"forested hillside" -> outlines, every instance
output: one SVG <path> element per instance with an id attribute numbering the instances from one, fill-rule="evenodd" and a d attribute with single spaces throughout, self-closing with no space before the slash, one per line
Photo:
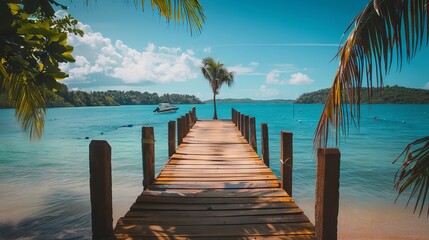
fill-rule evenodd
<path id="1" fill-rule="evenodd" d="M 193 95 L 175 94 L 165 94 L 160 96 L 156 93 L 133 91 L 119 91 L 115 90 L 86 92 L 84 91 L 68 91 L 67 86 L 63 84 L 61 90 L 55 92 L 44 89 L 43 90 L 47 98 L 47 107 L 71 107 L 94 106 L 108 106 L 131 105 L 146 105 L 157 104 L 162 102 L 166 102 L 174 104 L 198 104 L 203 103 Z M 6 102 L 7 97 L 3 92 L 0 96 L 0 108 L 7 108 L 11 107 Z"/>
<path id="2" fill-rule="evenodd" d="M 372 94 L 373 96 L 371 103 L 380 104 L 429 104 L 429 90 L 408 88 L 398 86 L 387 86 L 382 89 L 378 88 L 374 89 Z M 316 103 L 325 103 L 327 96 L 329 92 L 329 89 L 324 89 L 309 93 L 303 94 L 296 99 L 295 103 L 301 103 L 305 104 Z M 368 98 L 368 92 L 367 88 L 362 88 L 361 95 L 362 103 L 369 103 Z"/>

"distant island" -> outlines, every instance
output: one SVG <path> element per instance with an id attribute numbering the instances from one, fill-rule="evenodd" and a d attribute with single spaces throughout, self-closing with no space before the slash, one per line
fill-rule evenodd
<path id="1" fill-rule="evenodd" d="M 213 99 L 202 101 L 194 95 L 180 94 L 167 94 L 159 95 L 156 93 L 133 91 L 122 91 L 114 90 L 85 92 L 87 91 L 69 91 L 66 85 L 62 84 L 60 91 L 51 91 L 44 89 L 47 101 L 47 107 L 73 107 L 96 106 L 144 105 L 154 105 L 162 102 L 166 102 L 174 104 L 213 104 Z M 429 104 L 429 90 L 401 87 L 396 85 L 394 86 L 387 86 L 382 89 L 382 94 L 380 94 L 380 89 L 376 87 L 373 91 L 373 99 L 371 103 L 378 104 Z M 219 104 L 294 104 L 324 104 L 329 92 L 329 88 L 303 94 L 295 100 L 276 99 L 270 100 L 255 100 L 247 98 L 239 99 L 228 98 L 215 100 Z M 6 101 L 7 97 L 3 92 L 0 96 L 0 108 L 10 108 Z M 367 88 L 362 88 L 361 95 L 362 99 L 362 103 L 368 103 L 368 95 Z"/>
<path id="2" fill-rule="evenodd" d="M 389 86 L 387 85 L 381 89 L 379 88 L 375 88 L 372 93 L 373 97 L 371 103 L 376 104 L 429 104 L 429 90 L 409 88 L 397 86 Z M 303 94 L 296 99 L 294 103 L 301 104 L 324 104 L 329 93 L 329 89 L 323 89 L 316 91 L 312 92 Z M 362 88 L 361 93 L 361 103 L 369 103 L 368 96 L 368 88 Z"/>
<path id="3" fill-rule="evenodd" d="M 160 96 L 156 93 L 133 91 L 119 91 L 115 90 L 86 92 L 84 91 L 69 91 L 66 85 L 61 84 L 61 89 L 57 91 L 50 91 L 46 88 L 41 90 L 45 93 L 47 101 L 47 107 L 73 107 L 96 106 L 108 106 L 131 105 L 149 105 L 158 104 L 162 102 L 166 102 L 176 104 L 201 104 L 202 102 L 195 95 L 177 94 L 164 94 Z M 0 108 L 12 108 L 7 103 L 7 97 L 5 93 L 1 93 L 0 96 Z"/>
<path id="4" fill-rule="evenodd" d="M 247 98 L 241 99 L 236 99 L 228 98 L 226 99 L 216 99 L 216 103 L 223 104 L 241 103 L 256 104 L 264 103 L 273 104 L 290 104 L 294 103 L 294 100 L 275 99 L 271 100 L 255 100 Z M 210 100 L 203 101 L 203 103 L 210 104 L 214 103 L 212 99 Z"/>

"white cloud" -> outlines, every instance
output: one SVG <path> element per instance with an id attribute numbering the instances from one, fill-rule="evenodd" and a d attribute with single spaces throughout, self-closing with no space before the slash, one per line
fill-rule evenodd
<path id="1" fill-rule="evenodd" d="M 259 91 L 259 92 L 262 97 L 273 97 L 279 95 L 280 92 L 276 89 L 272 88 L 267 88 L 264 84 L 260 86 Z"/>
<path id="2" fill-rule="evenodd" d="M 311 78 L 307 75 L 299 72 L 299 73 L 292 74 L 291 77 L 288 82 L 292 85 L 299 85 L 310 84 L 314 82 L 314 80 L 310 79 Z"/>
<path id="3" fill-rule="evenodd" d="M 244 66 L 241 64 L 235 66 L 229 67 L 227 67 L 228 71 L 232 71 L 236 74 L 238 75 L 242 75 L 254 73 L 255 68 L 260 64 L 256 62 L 251 62 L 248 66 Z"/>
<path id="4" fill-rule="evenodd" d="M 196 78 L 199 71 L 200 61 L 190 49 L 183 50 L 179 47 L 173 48 L 162 46 L 157 46 L 152 43 L 148 43 L 145 49 L 140 51 L 128 46 L 120 40 L 112 43 L 111 39 L 104 37 L 100 32 L 93 32 L 89 25 L 80 24 L 79 27 L 85 31 L 85 35 L 81 37 L 73 35 L 69 35 L 69 44 L 75 47 L 74 55 L 75 53 L 76 63 L 61 64 L 61 68 L 69 73 L 70 77 L 66 79 L 69 82 L 73 81 L 76 82 L 87 79 L 92 74 L 97 73 L 101 73 L 106 76 L 118 79 L 125 83 L 139 83 L 146 82 L 165 83 L 179 81 L 185 81 Z"/>
<path id="5" fill-rule="evenodd" d="M 273 70 L 267 74 L 266 77 L 266 83 L 269 84 L 282 84 L 295 85 L 299 85 L 310 84 L 314 82 L 309 76 L 305 74 L 300 72 L 296 73 L 290 75 L 289 79 L 281 79 L 280 76 L 281 73 L 284 73 L 284 71 L 277 70 Z"/>
<path id="6" fill-rule="evenodd" d="M 423 88 L 425 89 L 429 89 L 429 82 L 427 82 L 424 86 Z"/>

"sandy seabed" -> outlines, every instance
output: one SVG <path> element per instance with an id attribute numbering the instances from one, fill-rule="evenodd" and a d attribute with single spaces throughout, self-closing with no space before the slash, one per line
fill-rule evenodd
<path id="1" fill-rule="evenodd" d="M 405 209 L 403 205 L 398 204 L 384 205 L 378 205 L 370 203 L 364 204 L 349 203 L 343 201 L 343 203 L 340 202 L 338 229 L 338 239 L 349 240 L 397 240 L 401 239 L 414 240 L 429 240 L 429 221 L 424 212 L 420 218 L 417 214 L 412 214 L 413 207 Z M 303 209 L 305 213 L 314 224 L 314 203 L 310 202 L 297 203 Z"/>

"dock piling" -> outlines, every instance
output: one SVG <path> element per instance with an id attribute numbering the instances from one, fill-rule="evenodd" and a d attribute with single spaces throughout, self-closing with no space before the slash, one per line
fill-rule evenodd
<path id="1" fill-rule="evenodd" d="M 183 122 L 182 118 L 177 118 L 177 135 L 178 145 L 182 144 L 183 140 Z"/>
<path id="2" fill-rule="evenodd" d="M 244 118 L 245 123 L 244 136 L 248 143 L 250 143 L 250 139 L 249 130 L 250 126 L 249 128 L 249 116 L 247 115 L 245 115 L 245 120 Z"/>
<path id="3" fill-rule="evenodd" d="M 91 217 L 92 219 L 92 239 L 96 240 L 107 239 L 113 239 L 113 228 L 112 205 L 112 189 L 111 166 L 111 148 L 107 141 L 93 140 L 89 146 L 89 158 L 90 180 Z"/>
<path id="4" fill-rule="evenodd" d="M 176 151 L 176 143 L 175 138 L 176 134 L 175 130 L 176 128 L 176 122 L 174 121 L 169 121 L 168 126 L 168 147 L 169 157 L 171 157 Z"/>
<path id="5" fill-rule="evenodd" d="M 268 131 L 268 127 L 267 123 L 261 123 L 261 142 L 262 158 L 266 166 L 269 167 L 269 144 Z"/>
<path id="6" fill-rule="evenodd" d="M 153 127 L 142 127 L 142 150 L 143 172 L 143 187 L 145 191 L 154 181 L 155 177 L 155 161 L 154 163 L 155 158 L 154 153 L 155 155 L 154 146 L 154 131 Z"/>
<path id="7" fill-rule="evenodd" d="M 325 149 L 319 148 L 317 154 L 317 168 L 316 191 L 315 216 L 315 221 L 316 239 L 320 240 L 337 239 L 337 229 L 339 205 L 339 188 L 340 166 L 340 151 L 336 148 L 329 148 Z"/>
<path id="8" fill-rule="evenodd" d="M 293 158 L 293 136 L 292 132 L 282 131 L 281 134 L 281 163 L 280 168 L 281 182 L 281 186 L 292 198 L 292 180 Z"/>
<path id="9" fill-rule="evenodd" d="M 255 152 L 257 151 L 257 146 L 256 129 L 256 122 L 255 117 L 250 117 L 249 119 L 250 137 L 250 143 Z"/>

